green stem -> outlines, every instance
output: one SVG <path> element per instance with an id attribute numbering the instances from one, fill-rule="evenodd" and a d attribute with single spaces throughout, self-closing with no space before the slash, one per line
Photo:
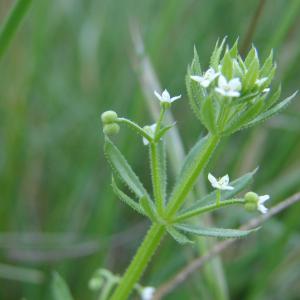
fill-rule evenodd
<path id="1" fill-rule="evenodd" d="M 110 300 L 126 300 L 130 294 L 133 289 L 136 282 L 138 282 L 149 262 L 152 256 L 155 252 L 161 241 L 165 233 L 164 226 L 159 224 L 153 224 L 149 230 L 144 240 L 138 250 L 136 254 L 121 280 L 119 285 L 113 294 Z"/>
<path id="2" fill-rule="evenodd" d="M 125 118 L 118 118 L 116 121 L 116 122 L 121 124 L 125 124 L 145 138 L 150 142 L 152 142 L 153 138 L 142 128 L 138 125 L 130 120 L 129 120 Z"/>
<path id="3" fill-rule="evenodd" d="M 160 216 L 161 216 L 164 210 L 164 203 L 162 187 L 162 180 L 163 180 L 160 175 L 161 174 L 160 169 L 160 164 L 158 152 L 158 146 L 156 143 L 152 143 L 150 147 L 150 157 L 152 176 L 152 180 L 154 197 L 157 209 Z"/>
<path id="4" fill-rule="evenodd" d="M 187 178 L 185 182 L 179 186 L 177 191 L 175 192 L 173 197 L 170 200 L 168 207 L 167 214 L 170 219 L 178 210 L 181 207 L 187 196 L 193 187 L 200 173 L 206 165 L 220 140 L 219 136 L 210 135 L 203 150 L 196 161 L 190 174 Z"/>
<path id="5" fill-rule="evenodd" d="M 10 42 L 18 28 L 18 27 L 29 8 L 32 1 L 33 0 L 18 0 L 14 5 L 5 20 L 0 30 L 0 61 L 4 54 Z"/>
<path id="6" fill-rule="evenodd" d="M 173 222 L 179 222 L 192 217 L 202 214 L 206 212 L 212 211 L 219 208 L 232 205 L 240 204 L 244 204 L 246 200 L 242 199 L 229 199 L 231 200 L 226 200 L 219 203 L 220 204 L 216 203 L 210 205 L 204 206 L 198 209 L 188 211 L 174 218 Z"/>
<path id="7" fill-rule="evenodd" d="M 216 205 L 219 206 L 221 201 L 221 190 L 217 190 L 216 193 Z"/>

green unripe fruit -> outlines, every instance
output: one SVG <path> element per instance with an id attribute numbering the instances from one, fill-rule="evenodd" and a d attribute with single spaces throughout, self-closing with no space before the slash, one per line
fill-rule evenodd
<path id="1" fill-rule="evenodd" d="M 108 124 L 104 125 L 103 131 L 105 135 L 114 135 L 118 134 L 118 133 L 120 129 L 119 125 L 115 123 L 110 123 L 112 124 Z"/>
<path id="2" fill-rule="evenodd" d="M 99 290 L 101 287 L 103 283 L 103 279 L 99 277 L 96 277 L 92 278 L 89 282 L 89 288 L 92 290 Z"/>
<path id="3" fill-rule="evenodd" d="M 246 202 L 244 206 L 246 210 L 250 212 L 258 210 L 257 209 L 257 204 L 255 203 L 248 202 L 247 204 Z"/>
<path id="4" fill-rule="evenodd" d="M 253 192 L 249 192 L 245 194 L 244 198 L 247 204 L 248 203 L 252 203 L 257 204 L 259 199 L 257 194 Z"/>
<path id="5" fill-rule="evenodd" d="M 101 119 L 103 123 L 103 124 L 107 124 L 114 123 L 116 122 L 118 117 L 116 112 L 112 111 L 107 111 L 103 113 L 102 112 Z"/>

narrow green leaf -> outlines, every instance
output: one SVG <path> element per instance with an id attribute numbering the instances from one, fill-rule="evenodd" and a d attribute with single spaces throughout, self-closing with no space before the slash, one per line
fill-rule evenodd
<path id="1" fill-rule="evenodd" d="M 168 131 L 176 125 L 176 122 L 173 122 L 175 123 L 165 126 L 162 128 L 160 130 L 157 134 L 155 140 L 155 141 L 159 141 Z"/>
<path id="2" fill-rule="evenodd" d="M 151 220 L 152 222 L 156 222 L 158 219 L 158 217 L 154 203 L 147 197 L 146 196 L 142 196 L 139 201 L 141 206 L 143 210 L 146 214 Z"/>
<path id="3" fill-rule="evenodd" d="M 194 145 L 185 158 L 185 160 L 184 161 L 178 177 L 180 178 L 184 177 L 186 173 L 188 173 L 190 168 L 194 165 L 196 160 L 197 160 L 199 153 L 201 153 L 203 150 L 208 139 L 208 136 L 205 136 L 198 140 L 196 144 Z"/>
<path id="4" fill-rule="evenodd" d="M 222 54 L 226 39 L 228 38 L 226 37 L 225 36 L 219 47 L 219 43 L 218 40 L 216 44 L 210 59 L 210 66 L 214 68 L 216 72 L 217 70 L 218 72 L 218 68 L 220 61 L 221 54 Z"/>
<path id="5" fill-rule="evenodd" d="M 276 104 L 281 94 L 281 85 L 279 85 L 276 91 L 267 99 L 265 107 L 265 110 L 267 110 L 272 107 Z"/>
<path id="6" fill-rule="evenodd" d="M 238 41 L 239 39 L 237 38 L 234 44 L 230 50 L 229 51 L 230 54 L 232 58 L 237 58 L 238 54 Z"/>
<path id="7" fill-rule="evenodd" d="M 192 241 L 187 237 L 183 234 L 177 230 L 172 226 L 168 226 L 167 228 L 166 226 L 167 231 L 173 238 L 176 241 L 180 244 L 182 244 L 195 243 Z"/>
<path id="8" fill-rule="evenodd" d="M 246 68 L 248 68 L 249 69 L 252 63 L 255 59 L 258 59 L 257 51 L 255 47 L 253 45 L 247 56 L 245 60 L 245 64 Z"/>
<path id="9" fill-rule="evenodd" d="M 255 173 L 257 172 L 258 168 L 257 168 L 251 172 L 249 172 L 231 182 L 229 184 L 235 188 L 231 190 L 222 191 L 221 196 L 221 201 L 232 198 L 243 190 L 249 185 L 253 182 L 253 178 Z M 193 211 L 203 207 L 204 206 L 215 202 L 216 200 L 216 191 L 213 191 L 205 196 L 199 200 L 195 201 L 195 203 L 191 206 L 181 211 L 179 214 L 181 214 Z"/>
<path id="10" fill-rule="evenodd" d="M 268 119 L 277 113 L 278 113 L 288 106 L 287 105 L 291 102 L 298 92 L 298 91 L 285 99 L 277 104 L 267 111 L 261 114 L 253 120 L 242 127 L 245 128 L 253 126 Z"/>
<path id="11" fill-rule="evenodd" d="M 207 228 L 195 225 L 187 224 L 178 224 L 173 226 L 179 230 L 192 234 L 202 236 L 212 237 L 223 238 L 239 238 L 244 237 L 253 232 L 258 230 L 260 228 L 257 228 L 250 230 L 226 229 L 220 228 Z"/>
<path id="12" fill-rule="evenodd" d="M 52 283 L 51 287 L 52 297 L 53 300 L 73 300 L 73 298 L 67 285 L 63 278 L 57 273 L 55 272 L 52 277 Z"/>
<path id="13" fill-rule="evenodd" d="M 139 213 L 143 215 L 146 215 L 144 211 L 138 203 L 127 195 L 121 190 L 118 187 L 113 176 L 112 177 L 112 185 L 111 183 L 114 192 L 118 198 L 133 209 Z"/>
<path id="14" fill-rule="evenodd" d="M 227 51 L 224 56 L 222 63 L 222 73 L 228 80 L 232 79 L 233 73 L 233 63 L 231 55 L 229 51 Z"/>
<path id="15" fill-rule="evenodd" d="M 202 73 L 198 55 L 196 49 L 194 49 L 194 57 L 192 63 L 190 67 L 188 67 L 186 78 L 186 86 L 188 95 L 189 103 L 192 109 L 198 118 L 200 119 L 200 113 L 201 103 L 204 98 L 205 98 L 206 94 L 205 90 L 199 85 L 199 83 L 191 79 L 191 75 L 201 75 Z"/>
<path id="16" fill-rule="evenodd" d="M 212 133 L 216 133 L 216 129 L 217 129 L 216 123 L 218 115 L 218 112 L 216 104 L 213 98 L 209 96 L 204 100 L 201 109 L 201 120 L 202 122 L 208 130 L 209 131 Z"/>
<path id="17" fill-rule="evenodd" d="M 255 87 L 255 83 L 258 78 L 259 74 L 259 62 L 257 57 L 254 57 L 250 66 L 249 66 L 248 70 L 243 79 L 242 85 L 243 91 L 244 92 L 250 91 Z"/>
<path id="18" fill-rule="evenodd" d="M 265 61 L 260 71 L 260 76 L 261 78 L 266 77 L 268 77 L 273 67 L 273 50 L 271 50 L 269 55 Z"/>
<path id="19" fill-rule="evenodd" d="M 224 132 L 224 135 L 228 135 L 233 133 L 243 128 L 245 124 L 254 119 L 260 113 L 261 113 L 264 107 L 264 100 L 265 96 L 263 96 L 258 99 L 254 104 L 250 104 L 248 108 L 245 109 L 234 118 L 233 117 L 233 122 L 227 127 L 226 128 Z"/>
<path id="20" fill-rule="evenodd" d="M 105 137 L 104 153 L 113 170 L 118 176 L 132 191 L 138 198 L 148 194 L 139 179 L 130 166 L 124 157 L 119 150 L 108 137 Z"/>

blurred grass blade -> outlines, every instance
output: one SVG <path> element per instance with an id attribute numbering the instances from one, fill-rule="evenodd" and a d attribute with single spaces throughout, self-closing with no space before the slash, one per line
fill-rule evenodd
<path id="1" fill-rule="evenodd" d="M 19 281 L 24 282 L 36 284 L 40 284 L 44 280 L 44 276 L 43 273 L 37 270 L 33 269 L 26 268 L 4 264 L 0 264 L 0 278 Z"/>
<path id="2" fill-rule="evenodd" d="M 32 0 L 17 0 L 15 4 L 12 8 L 0 29 L 0 61 L 3 56 L 5 52 L 16 32 L 22 20 L 28 11 L 30 6 L 32 2 Z"/>

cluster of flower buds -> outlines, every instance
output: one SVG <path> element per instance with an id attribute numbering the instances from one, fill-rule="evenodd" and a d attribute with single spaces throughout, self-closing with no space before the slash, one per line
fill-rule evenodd
<path id="1" fill-rule="evenodd" d="M 274 93 L 271 93 L 270 85 L 276 69 L 276 65 L 273 61 L 273 55 L 272 51 L 265 61 L 261 65 L 256 48 L 252 47 L 244 61 L 238 52 L 238 43 L 236 42 L 232 48 L 225 47 L 225 38 L 220 45 L 217 43 L 210 60 L 210 65 L 207 71 L 202 72 L 200 65 L 198 56 L 196 50 L 191 66 L 189 66 L 186 81 L 190 103 L 196 115 L 211 134 L 224 135 L 230 135 L 236 131 L 253 125 L 270 117 L 288 104 L 295 94 L 281 102 L 277 103 L 281 91 L 279 86 Z"/>
<path id="2" fill-rule="evenodd" d="M 106 111 L 101 115 L 101 119 L 104 126 L 103 127 L 103 131 L 105 135 L 114 135 L 118 134 L 119 130 L 120 130 L 120 126 L 116 123 L 118 118 L 117 113 L 113 111 Z"/>

